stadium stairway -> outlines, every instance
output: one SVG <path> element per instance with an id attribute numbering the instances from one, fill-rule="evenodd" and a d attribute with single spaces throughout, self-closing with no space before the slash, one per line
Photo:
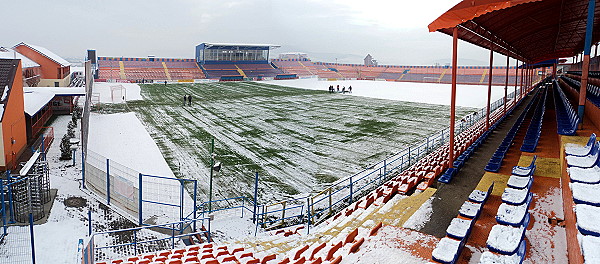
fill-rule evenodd
<path id="1" fill-rule="evenodd" d="M 478 150 L 474 152 L 471 158 L 465 162 L 463 166 L 453 178 L 452 182 L 445 184 L 440 184 L 432 202 L 433 212 L 430 221 L 419 231 L 441 238 L 447 235 L 445 231 L 463 203 L 471 192 L 478 184 L 483 175 L 484 169 L 489 159 L 500 144 L 521 113 L 532 98 L 529 94 L 523 100 L 507 118 L 497 126 L 495 130 L 491 132 L 486 140 L 482 143 Z"/>

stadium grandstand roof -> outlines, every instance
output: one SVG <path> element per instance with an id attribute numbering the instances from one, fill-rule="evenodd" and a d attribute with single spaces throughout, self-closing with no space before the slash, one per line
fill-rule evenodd
<path id="1" fill-rule="evenodd" d="M 573 56 L 583 51 L 587 17 L 587 8 L 589 0 L 463 0 L 431 23 L 428 27 L 430 32 L 438 31 L 452 36 L 453 27 L 458 27 L 458 38 L 481 47 L 531 63 L 535 63 L 546 60 Z M 592 38 L 592 43 L 597 43 L 600 39 L 600 34 L 598 28 L 600 21 L 600 8 L 596 8 L 595 13 L 594 25 L 595 29 Z"/>
<path id="2" fill-rule="evenodd" d="M 21 42 L 13 47 L 14 48 L 23 45 L 28 47 L 34 50 L 48 58 L 64 67 L 66 66 L 70 66 L 71 64 L 67 61 L 61 57 L 47 49 L 46 48 Z"/>
<path id="3" fill-rule="evenodd" d="M 5 59 L 19 59 L 21 60 L 22 68 L 26 68 L 39 67 L 40 65 L 14 50 L 10 48 L 2 47 L 0 47 L 0 58 Z"/>
<path id="4" fill-rule="evenodd" d="M 256 44 L 232 43 L 201 43 L 208 47 L 217 46 L 223 46 L 234 47 L 238 46 L 242 47 L 268 47 L 271 49 L 273 49 L 281 47 L 281 45 L 269 44 Z"/>

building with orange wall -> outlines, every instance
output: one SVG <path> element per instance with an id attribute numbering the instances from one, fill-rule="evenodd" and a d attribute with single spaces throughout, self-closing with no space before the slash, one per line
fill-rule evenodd
<path id="1" fill-rule="evenodd" d="M 15 50 L 41 66 L 41 80 L 38 86 L 44 86 L 65 87 L 69 85 L 70 81 L 70 63 L 54 53 L 47 49 L 42 47 L 21 42 L 12 48 Z"/>
<path id="2" fill-rule="evenodd" d="M 24 111 L 23 82 L 21 60 L 17 59 L 0 59 L 0 140 L 0 147 L 3 151 L 3 155 L 0 158 L 0 169 L 12 169 L 16 165 L 18 158 L 23 152 L 27 146 L 26 125 L 26 121 Z"/>

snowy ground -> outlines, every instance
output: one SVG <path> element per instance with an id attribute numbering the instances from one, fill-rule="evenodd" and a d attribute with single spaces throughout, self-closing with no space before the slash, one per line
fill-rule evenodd
<path id="1" fill-rule="evenodd" d="M 261 204 L 267 202 L 321 189 L 325 185 L 342 177 L 347 177 L 376 162 L 407 147 L 447 126 L 448 106 L 376 99 L 359 96 L 347 96 L 318 91 L 277 86 L 253 82 L 245 83 L 170 84 L 166 88 L 163 84 L 142 85 L 143 101 L 129 102 L 125 105 L 108 105 L 98 106 L 105 112 L 121 112 L 134 111 L 156 142 L 174 173 L 179 177 L 199 180 L 201 197 L 207 197 L 210 159 L 210 138 L 215 137 L 216 159 L 224 164 L 222 172 L 214 178 L 215 194 L 216 199 L 253 195 L 254 172 L 260 172 L 259 196 Z M 193 95 L 193 106 L 182 106 L 183 95 Z M 459 117 L 469 113 L 473 108 L 458 108 Z"/>
<path id="2" fill-rule="evenodd" d="M 81 159 L 77 157 L 75 166 L 71 166 L 72 161 L 59 161 L 60 151 L 59 147 L 60 139 L 65 133 L 68 121 L 72 120 L 70 116 L 59 116 L 50 124 L 54 129 L 55 139 L 48 151 L 47 156 L 49 167 L 51 189 L 59 189 L 46 223 L 34 226 L 36 259 L 38 263 L 47 263 L 58 264 L 79 262 L 77 252 L 79 239 L 85 238 L 88 234 L 88 211 L 92 211 L 92 225 L 95 232 L 133 227 L 133 223 L 115 213 L 81 190 Z M 20 239 L 24 242 L 25 249 L 29 247 L 29 233 L 27 227 L 9 227 L 8 243 L 0 246 L 0 252 L 10 248 L 14 248 L 11 242 Z M 4 259 L 0 255 L 0 263 L 20 263 L 19 259 L 29 260 L 22 263 L 30 263 L 30 256 L 19 257 L 10 255 L 16 253 L 13 249 L 2 254 L 9 259 Z M 67 206 L 65 200 L 72 198 L 81 198 L 84 202 L 77 207 Z M 108 243 L 115 243 L 119 238 L 110 236 L 103 239 L 99 237 L 97 241 L 100 245 Z M 159 234 L 149 234 L 150 238 L 160 236 Z"/>
<path id="3" fill-rule="evenodd" d="M 93 92 L 94 96 L 92 97 L 93 99 L 98 98 L 99 102 L 108 103 L 120 103 L 124 101 L 123 98 L 125 98 L 125 101 L 140 100 L 143 98 L 140 95 L 140 85 L 133 83 L 118 83 L 94 82 Z M 120 90 L 120 87 L 125 88 Z"/>
<path id="4" fill-rule="evenodd" d="M 265 83 L 291 87 L 327 91 L 329 85 L 340 86 L 340 92 L 343 86 L 347 88 L 352 85 L 352 94 L 345 94 L 348 95 L 361 96 L 373 98 L 431 104 L 450 105 L 450 98 L 451 88 L 450 84 L 399 82 L 356 80 L 334 81 L 319 81 L 317 77 L 309 79 L 282 80 L 270 81 L 265 81 L 260 83 Z M 487 85 L 457 85 L 457 92 L 456 97 L 458 106 L 482 108 L 486 105 L 487 99 Z M 504 86 L 493 86 L 491 100 L 493 102 L 504 96 Z M 514 90 L 514 86 L 509 85 L 508 90 L 509 95 Z"/>

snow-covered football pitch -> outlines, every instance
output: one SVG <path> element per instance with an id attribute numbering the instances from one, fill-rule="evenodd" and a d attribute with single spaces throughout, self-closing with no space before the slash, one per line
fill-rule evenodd
<path id="1" fill-rule="evenodd" d="M 314 81 L 307 88 L 305 79 L 288 82 L 271 82 L 277 84 L 258 82 L 150 84 L 141 85 L 142 100 L 128 101 L 126 105 L 115 104 L 104 109 L 111 112 L 134 111 L 158 146 L 173 173 L 180 178 L 197 179 L 200 187 L 199 200 L 207 200 L 209 186 L 210 142 L 214 136 L 216 161 L 222 163 L 222 169 L 214 178 L 213 200 L 241 196 L 252 197 L 255 171 L 259 174 L 259 203 L 266 203 L 321 189 L 326 185 L 340 178 L 349 176 L 395 153 L 448 126 L 449 109 L 447 105 L 422 103 L 429 101 L 439 103 L 449 89 L 449 85 L 403 83 L 387 83 L 389 98 L 397 100 L 382 99 L 381 93 L 385 91 L 386 82 L 367 82 L 340 83 L 346 86 L 353 85 L 353 94 L 327 93 L 327 87 L 335 82 Z M 469 101 L 463 105 L 476 106 L 485 104 L 487 88 L 482 86 L 469 86 L 458 91 L 469 92 Z M 413 95 L 422 94 L 420 102 L 399 101 L 403 95 Z M 474 111 L 474 107 L 459 107 L 456 114 L 459 118 Z M 183 103 L 184 96 L 191 96 L 192 106 Z M 369 84 L 374 95 L 369 98 Z M 293 88 L 288 86 L 297 86 L 309 89 Z M 495 95 L 501 89 L 494 88 Z"/>

